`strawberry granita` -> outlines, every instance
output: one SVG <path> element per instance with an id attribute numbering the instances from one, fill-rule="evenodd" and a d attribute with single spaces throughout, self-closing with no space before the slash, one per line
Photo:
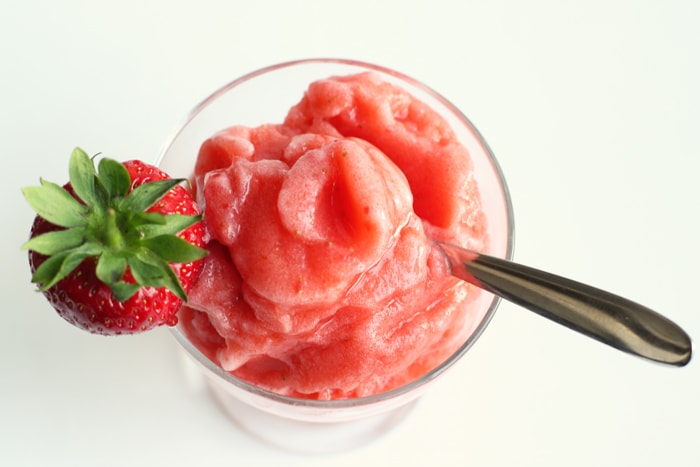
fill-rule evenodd
<path id="1" fill-rule="evenodd" d="M 282 121 L 256 126 L 231 126 L 213 135 L 201 145 L 193 179 L 208 235 L 207 255 L 202 272 L 179 315 L 183 332 L 204 354 L 233 375 L 271 392 L 299 398 L 329 400 L 361 397 L 381 393 L 413 381 L 443 362 L 463 344 L 484 316 L 470 305 L 481 291 L 452 277 L 433 238 L 483 251 L 487 244 L 486 222 L 468 154 L 446 121 L 436 112 L 404 90 L 369 71 L 314 81 Z"/>

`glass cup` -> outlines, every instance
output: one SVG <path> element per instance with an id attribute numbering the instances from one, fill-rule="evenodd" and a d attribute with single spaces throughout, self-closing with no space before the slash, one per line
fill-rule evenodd
<path id="1" fill-rule="evenodd" d="M 447 120 L 471 155 L 484 209 L 488 220 L 489 248 L 484 253 L 503 258 L 511 259 L 513 240 L 513 223 L 512 208 L 505 181 L 497 162 L 488 145 L 468 119 L 452 104 L 434 91 L 413 79 L 395 71 L 372 64 L 340 59 L 309 59 L 278 64 L 252 72 L 225 85 L 196 106 L 165 147 L 158 160 L 159 166 L 173 177 L 191 177 L 200 145 L 217 131 L 235 124 L 255 127 L 265 123 L 282 122 L 289 108 L 298 102 L 309 83 L 322 78 L 371 70 L 390 82 L 397 84 L 436 110 Z M 482 291 L 473 305 L 481 317 L 461 347 L 444 362 L 415 381 L 387 392 L 371 396 L 352 399 L 323 401 L 302 399 L 284 396 L 259 388 L 226 372 L 199 351 L 176 326 L 172 333 L 184 350 L 189 362 L 227 414 L 247 431 L 275 446 L 295 451 L 309 453 L 335 452 L 356 447 L 376 439 L 403 419 L 426 389 L 467 353 L 487 326 L 499 303 L 499 298 Z"/>

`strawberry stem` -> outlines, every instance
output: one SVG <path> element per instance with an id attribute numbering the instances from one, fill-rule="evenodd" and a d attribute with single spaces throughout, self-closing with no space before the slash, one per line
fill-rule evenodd
<path id="1" fill-rule="evenodd" d="M 107 246 L 114 251 L 119 251 L 123 249 L 125 242 L 117 221 L 118 216 L 116 210 L 111 207 L 107 209 L 106 216 L 106 224 L 104 230 L 105 239 L 104 240 Z"/>

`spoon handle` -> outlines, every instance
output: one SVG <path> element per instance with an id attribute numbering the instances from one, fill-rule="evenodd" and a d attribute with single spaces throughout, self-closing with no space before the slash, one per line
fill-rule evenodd
<path id="1" fill-rule="evenodd" d="M 692 350 L 691 338 L 676 324 L 650 309 L 624 298 L 590 286 L 543 271 L 448 244 L 438 243 L 448 258 L 453 275 L 574 330 L 625 352 L 669 365 L 684 366 L 690 361 Z"/>

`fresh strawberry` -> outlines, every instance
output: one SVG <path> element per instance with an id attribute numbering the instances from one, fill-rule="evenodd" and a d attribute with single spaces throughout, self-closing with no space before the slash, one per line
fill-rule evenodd
<path id="1" fill-rule="evenodd" d="M 93 333 L 108 335 L 129 334 L 145 331 L 160 325 L 173 325 L 177 323 L 176 314 L 201 268 L 201 258 L 205 255 L 202 224 L 198 206 L 182 183 L 183 179 L 173 179 L 157 168 L 139 161 L 118 162 L 107 158 L 101 159 L 97 167 L 85 152 L 77 147 L 72 153 L 69 170 L 70 182 L 62 187 L 41 179 L 41 185 L 22 189 L 25 197 L 38 214 L 31 229 L 31 239 L 22 247 L 28 250 L 33 282 L 37 284 L 59 315 L 72 324 Z"/>

